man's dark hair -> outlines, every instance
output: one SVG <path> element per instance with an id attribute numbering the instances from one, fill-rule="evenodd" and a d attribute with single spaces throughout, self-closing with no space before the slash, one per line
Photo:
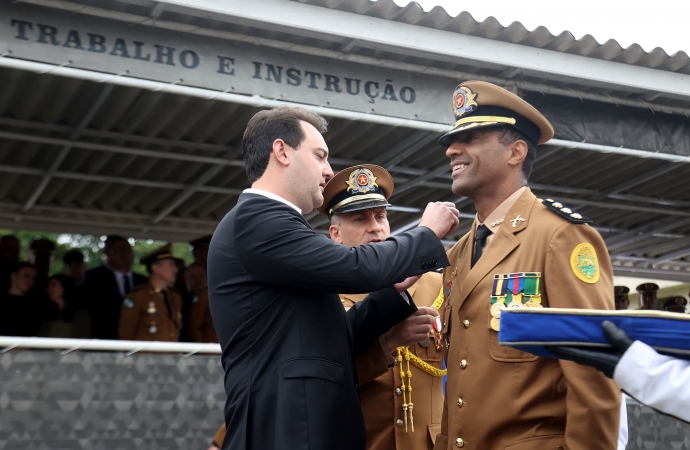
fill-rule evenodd
<path id="1" fill-rule="evenodd" d="M 105 240 L 104 245 L 104 249 L 105 253 L 110 253 L 117 242 L 124 241 L 128 241 L 123 236 L 117 235 L 108 235 Z"/>
<path id="2" fill-rule="evenodd" d="M 26 267 L 35 268 L 34 265 L 28 262 L 19 262 L 12 264 L 10 267 L 10 273 L 16 273 Z"/>
<path id="3" fill-rule="evenodd" d="M 500 133 L 498 139 L 501 144 L 505 146 L 509 145 L 518 140 L 524 140 L 529 148 L 522 165 L 522 169 L 526 180 L 529 180 L 536 157 L 537 153 L 537 147 L 525 134 L 513 127 L 509 126 L 499 127 Z"/>
<path id="4" fill-rule="evenodd" d="M 81 251 L 76 250 L 72 250 L 64 254 L 63 259 L 64 264 L 68 265 L 72 263 L 83 263 L 84 261 L 84 256 Z"/>
<path id="5" fill-rule="evenodd" d="M 267 167 L 273 144 L 276 139 L 282 139 L 288 146 L 297 149 L 305 137 L 300 122 L 304 121 L 312 125 L 322 134 L 327 130 L 327 122 L 322 116 L 309 110 L 293 107 L 282 107 L 274 109 L 261 111 L 253 116 L 248 123 L 243 136 L 243 156 L 247 175 L 251 184 L 261 177 Z"/>

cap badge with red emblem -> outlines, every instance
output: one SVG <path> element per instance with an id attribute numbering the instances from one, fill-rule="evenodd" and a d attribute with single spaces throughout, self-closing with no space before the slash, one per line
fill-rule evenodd
<path id="1" fill-rule="evenodd" d="M 360 167 L 353 171 L 352 171 L 346 183 L 348 187 L 346 191 L 357 194 L 375 191 L 378 186 L 376 182 L 377 178 L 368 168 Z"/>
<path id="2" fill-rule="evenodd" d="M 476 94 L 469 87 L 463 86 L 458 86 L 455 91 L 453 97 L 453 111 L 456 119 L 467 113 L 474 111 L 479 104 L 475 101 Z"/>

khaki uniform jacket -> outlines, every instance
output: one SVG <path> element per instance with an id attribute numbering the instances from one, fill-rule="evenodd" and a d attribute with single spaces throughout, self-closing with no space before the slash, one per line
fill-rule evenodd
<path id="1" fill-rule="evenodd" d="M 433 443 L 439 431 L 443 405 L 442 378 L 430 375 L 410 363 L 414 427 L 414 433 L 409 422 L 407 433 L 404 427 L 400 370 L 396 355 L 395 366 L 389 367 L 393 361 L 390 355 L 386 355 L 381 343 L 377 342 L 356 359 L 356 364 L 360 386 L 361 400 L 365 422 L 367 450 L 425 450 L 433 448 Z M 407 290 L 417 306 L 431 306 L 439 295 L 441 288 L 441 275 L 431 272 L 423 275 L 417 283 Z M 417 343 L 409 348 L 413 354 L 438 369 L 442 369 L 442 351 L 437 350 L 432 339 L 426 348 Z M 352 295 L 340 294 L 341 301 L 346 308 L 363 299 L 366 295 Z M 407 363 L 403 360 L 403 369 L 407 372 Z"/>
<path id="2" fill-rule="evenodd" d="M 130 292 L 123 302 L 118 330 L 119 338 L 125 340 L 165 341 L 178 342 L 181 326 L 181 318 L 182 298 L 174 291 L 166 290 L 172 307 L 170 315 L 162 293 L 154 288 L 149 282 L 137 289 Z"/>
<path id="3" fill-rule="evenodd" d="M 449 344 L 446 354 L 448 378 L 441 432 L 437 437 L 435 449 L 508 450 L 612 450 L 616 448 L 619 428 L 620 390 L 613 382 L 594 369 L 566 361 L 539 357 L 510 348 L 498 345 L 498 333 L 490 328 L 490 302 L 494 275 L 521 272 L 541 272 L 542 306 L 596 309 L 614 309 L 612 268 L 606 247 L 600 235 L 588 225 L 572 223 L 549 210 L 527 189 L 519 196 L 475 266 L 470 268 L 476 226 L 448 252 L 451 265 L 444 270 L 444 289 L 452 282 L 450 292 L 446 299 L 447 337 Z M 583 243 L 589 243 L 596 251 L 600 276 L 597 282 L 585 282 L 576 275 L 577 247 Z M 513 220 L 519 216 L 525 220 Z"/>
<path id="4" fill-rule="evenodd" d="M 194 342 L 213 343 L 217 343 L 218 339 L 213 322 L 210 310 L 208 291 L 208 287 L 204 287 L 196 291 L 195 295 L 190 308 L 188 331 L 190 339 Z"/>

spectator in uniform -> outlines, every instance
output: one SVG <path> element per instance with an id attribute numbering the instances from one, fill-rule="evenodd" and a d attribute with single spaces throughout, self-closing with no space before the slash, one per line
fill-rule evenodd
<path id="1" fill-rule="evenodd" d="M 207 269 L 207 262 L 209 246 L 211 241 L 212 235 L 207 235 L 194 240 L 189 243 L 192 245 L 192 250 L 194 258 L 194 262 L 201 264 L 204 269 Z"/>
<path id="2" fill-rule="evenodd" d="M 188 283 L 193 294 L 190 312 L 189 325 L 189 335 L 192 342 L 218 342 L 218 338 L 215 329 L 211 315 L 206 276 L 206 271 L 200 263 L 194 263 L 189 267 L 188 274 Z"/>
<path id="3" fill-rule="evenodd" d="M 91 316 L 91 325 L 93 337 L 100 339 L 117 339 L 119 318 L 123 300 L 128 293 L 135 287 L 146 283 L 147 278 L 131 270 L 134 259 L 132 248 L 127 239 L 118 235 L 111 235 L 106 238 L 103 250 L 106 260 L 103 264 L 86 272 L 85 279 L 85 292 L 86 300 Z"/>
<path id="4" fill-rule="evenodd" d="M 628 296 L 630 289 L 625 286 L 614 286 L 614 301 L 616 310 L 627 310 L 630 304 L 629 295 Z"/>
<path id="5" fill-rule="evenodd" d="M 688 301 L 682 296 L 673 296 L 665 301 L 663 308 L 664 311 L 685 314 Z"/>
<path id="6" fill-rule="evenodd" d="M 10 271 L 14 264 L 18 263 L 20 246 L 19 240 L 14 235 L 5 235 L 0 238 L 0 294 L 6 293 L 11 284 L 10 275 Z"/>
<path id="7" fill-rule="evenodd" d="M 655 309 L 655 305 L 657 300 L 657 293 L 659 289 L 658 285 L 654 283 L 644 283 L 639 285 L 636 289 L 639 295 L 639 310 L 651 310 Z"/>
<path id="8" fill-rule="evenodd" d="M 129 340 L 144 340 L 178 342 L 182 324 L 182 300 L 180 295 L 170 288 L 175 281 L 178 270 L 173 256 L 171 252 L 171 245 L 167 244 L 141 258 L 141 262 L 147 266 L 150 277 L 147 283 L 129 293 L 122 304 L 118 333 L 120 339 Z"/>

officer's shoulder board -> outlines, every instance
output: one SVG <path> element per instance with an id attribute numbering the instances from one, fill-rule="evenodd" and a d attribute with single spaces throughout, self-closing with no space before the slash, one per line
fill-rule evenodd
<path id="1" fill-rule="evenodd" d="M 592 220 L 585 217 L 568 207 L 561 203 L 552 199 L 545 199 L 541 202 L 546 208 L 554 213 L 559 216 L 573 223 L 582 224 L 590 224 L 594 222 Z"/>

